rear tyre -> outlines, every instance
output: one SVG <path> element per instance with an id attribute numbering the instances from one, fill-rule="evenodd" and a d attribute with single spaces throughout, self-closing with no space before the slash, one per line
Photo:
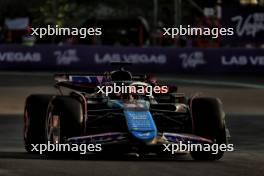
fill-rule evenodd
<path id="1" fill-rule="evenodd" d="M 45 143 L 45 136 L 46 138 L 45 129 L 45 121 L 46 117 L 47 109 L 49 102 L 52 97 L 52 95 L 48 95 L 34 94 L 36 95 L 31 95 L 27 97 L 25 104 L 24 115 L 24 146 L 27 152 L 31 153 L 33 148 L 31 144 L 41 144 Z"/>
<path id="2" fill-rule="evenodd" d="M 222 105 L 219 99 L 211 98 L 196 98 L 192 100 L 192 102 L 191 107 L 193 120 L 194 130 L 194 134 L 215 141 L 215 143 L 219 145 L 228 143 L 227 142 L 226 133 L 225 120 L 225 116 L 224 112 L 222 108 Z M 218 160 L 222 158 L 224 153 L 225 152 L 217 150 L 219 151 L 215 154 L 212 154 L 215 152 L 196 151 L 195 153 L 194 151 L 190 153 L 193 159 L 198 160 Z"/>

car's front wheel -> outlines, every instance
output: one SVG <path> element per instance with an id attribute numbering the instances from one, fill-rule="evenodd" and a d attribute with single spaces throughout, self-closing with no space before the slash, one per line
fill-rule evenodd
<path id="1" fill-rule="evenodd" d="M 27 152 L 32 152 L 32 148 L 33 150 L 32 144 L 41 144 L 45 143 L 45 122 L 47 110 L 48 105 L 52 97 L 52 95 L 39 94 L 35 94 L 27 97 L 25 104 L 24 115 L 24 145 Z"/>
<path id="2" fill-rule="evenodd" d="M 56 96 L 50 103 L 48 108 L 48 112 L 46 122 L 46 142 L 50 141 L 49 142 L 54 144 L 57 143 L 63 143 L 67 142 L 67 139 L 71 137 L 75 137 L 80 136 L 84 133 L 84 120 L 85 120 L 83 116 L 82 107 L 79 101 L 69 96 Z"/>
<path id="3" fill-rule="evenodd" d="M 194 98 L 191 102 L 191 107 L 193 122 L 193 126 L 194 134 L 211 140 L 215 142 L 214 143 L 218 145 L 225 144 L 227 143 L 226 131 L 225 120 L 225 114 L 223 110 L 222 105 L 219 99 L 213 98 Z M 217 151 L 193 151 L 190 153 L 193 159 L 198 160 L 218 160 L 222 158 L 224 153 L 224 152 L 219 150 Z"/>

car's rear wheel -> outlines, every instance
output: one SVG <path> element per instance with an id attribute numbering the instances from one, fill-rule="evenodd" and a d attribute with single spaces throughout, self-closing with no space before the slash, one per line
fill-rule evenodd
<path id="1" fill-rule="evenodd" d="M 32 148 L 32 144 L 40 144 L 45 143 L 45 122 L 48 104 L 52 97 L 52 95 L 48 95 L 36 94 L 35 95 L 31 95 L 27 97 L 25 104 L 24 115 L 24 145 L 27 152 L 32 152 L 33 146 Z"/>
<path id="2" fill-rule="evenodd" d="M 193 122 L 193 126 L 194 134 L 211 140 L 215 142 L 215 143 L 219 145 L 228 143 L 227 142 L 226 134 L 225 119 L 225 115 L 220 100 L 215 98 L 196 98 L 191 101 L 191 106 Z M 218 152 L 212 151 L 209 152 L 205 151 L 193 151 L 190 153 L 193 159 L 198 160 L 217 160 L 221 159 L 224 153 L 223 151 L 216 151 Z"/>

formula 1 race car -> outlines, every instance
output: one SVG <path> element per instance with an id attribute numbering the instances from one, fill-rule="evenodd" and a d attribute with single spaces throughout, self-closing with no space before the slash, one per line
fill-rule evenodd
<path id="1" fill-rule="evenodd" d="M 26 99 L 24 117 L 24 136 L 25 148 L 28 152 L 32 152 L 32 144 L 40 144 L 49 142 L 55 144 L 75 143 L 80 144 L 102 144 L 102 152 L 131 153 L 144 154 L 153 153 L 158 155 L 164 153 L 164 144 L 176 144 L 180 142 L 186 142 L 198 144 L 227 144 L 227 139 L 226 134 L 225 119 L 221 101 L 217 98 L 197 97 L 188 98 L 182 93 L 177 93 L 177 86 L 161 86 L 153 76 L 139 75 L 133 75 L 128 71 L 121 69 L 101 74 L 56 74 L 54 78 L 56 82 L 54 87 L 59 91 L 58 95 L 53 95 L 37 94 L 31 95 Z M 192 158 L 198 160 L 217 160 L 222 158 L 224 152 L 220 151 L 213 153 L 210 151 L 190 151 Z M 119 87 L 120 91 L 116 91 L 113 87 Z M 159 87 L 161 91 L 157 92 Z"/>

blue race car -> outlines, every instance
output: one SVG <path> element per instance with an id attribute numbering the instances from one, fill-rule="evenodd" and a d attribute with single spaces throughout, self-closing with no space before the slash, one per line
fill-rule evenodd
<path id="1" fill-rule="evenodd" d="M 24 136 L 25 148 L 28 152 L 32 152 L 32 144 L 47 144 L 48 142 L 54 144 L 100 144 L 102 147 L 102 152 L 129 153 L 146 154 L 153 153 L 159 155 L 171 153 L 167 146 L 181 143 L 209 145 L 219 144 L 218 145 L 227 143 L 225 119 L 221 101 L 217 98 L 197 97 L 188 98 L 182 93 L 178 93 L 176 86 L 162 86 L 158 84 L 156 80 L 151 77 L 143 75 L 133 75 L 129 72 L 123 69 L 101 74 L 59 74 L 55 75 L 55 88 L 59 91 L 58 95 L 52 95 L 38 94 L 30 95 L 26 100 L 24 118 Z M 217 160 L 222 158 L 224 151 L 188 151 L 195 160 Z M 116 86 L 123 91 L 115 91 Z M 157 92 L 158 87 L 161 91 Z"/>

